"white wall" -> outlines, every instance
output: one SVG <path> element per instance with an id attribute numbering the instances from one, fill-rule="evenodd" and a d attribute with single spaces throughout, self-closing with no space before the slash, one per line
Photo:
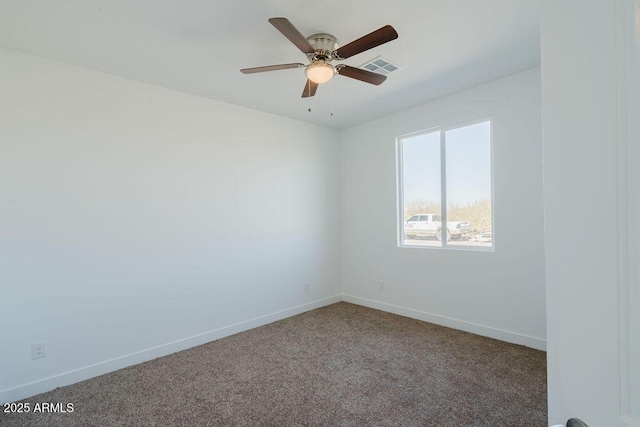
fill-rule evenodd
<path id="1" fill-rule="evenodd" d="M 3 330 L 0 355 L 0 401 L 10 401 L 179 350 L 341 299 L 343 283 L 346 300 L 538 348 L 545 348 L 540 106 L 540 70 L 533 70 L 339 132 L 325 128 L 0 49 L 0 291 L 4 297 L 0 320 Z M 490 115 L 494 123 L 495 252 L 477 252 L 404 249 L 396 248 L 395 136 L 418 130 Z M 46 341 L 48 356 L 31 361 L 30 345 Z M 385 291 L 377 291 L 377 282 L 385 282 Z M 304 293 L 304 283 L 311 283 L 310 293 Z"/>
<path id="2" fill-rule="evenodd" d="M 0 402 L 9 401 L 177 350 L 338 300 L 340 292 L 340 167 L 337 131 L 0 49 L 0 337 Z M 31 343 L 46 342 L 48 357 L 31 361 Z M 310 293 L 304 293 L 304 283 L 310 283 Z"/>
<path id="3" fill-rule="evenodd" d="M 540 73 L 538 69 L 526 72 L 360 125 L 342 132 L 343 268 L 344 291 L 350 301 L 541 349 L 545 348 L 545 301 L 543 228 Z M 486 116 L 493 116 L 495 252 L 402 248 L 397 247 L 395 138 L 403 134 Z M 378 290 L 377 282 L 385 282 L 385 291 Z"/>
<path id="4" fill-rule="evenodd" d="M 638 41 L 640 12 L 640 2 L 636 0 L 544 0 L 541 7 L 542 87 L 544 127 L 544 154 L 546 270 L 547 297 L 549 418 L 552 424 L 564 423 L 570 417 L 579 417 L 591 426 L 640 426 L 640 375 L 638 370 L 640 330 L 637 314 L 640 310 L 638 274 L 638 211 L 639 185 L 638 128 L 629 125 L 638 121 L 638 68 L 630 62 L 637 61 L 638 52 L 628 45 Z"/>
<path id="5" fill-rule="evenodd" d="M 640 261 L 640 217 L 640 122 L 638 118 L 640 114 L 640 0 L 635 0 L 635 12 L 628 16 L 630 26 L 627 41 L 628 64 L 627 73 L 627 121 L 627 178 L 629 197 L 628 223 L 629 229 L 629 251 L 628 255 L 629 281 L 628 293 L 622 297 L 628 299 L 627 314 L 627 329 L 629 345 L 628 352 L 629 371 L 628 388 L 628 399 L 625 410 L 636 418 L 636 422 L 640 426 L 640 358 L 632 355 L 640 355 Z"/>

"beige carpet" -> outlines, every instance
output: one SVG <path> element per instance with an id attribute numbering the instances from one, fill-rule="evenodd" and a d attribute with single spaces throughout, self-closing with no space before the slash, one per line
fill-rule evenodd
<path id="1" fill-rule="evenodd" d="M 216 426 L 220 425 L 271 426 L 313 425 L 320 426 L 547 426 L 545 352 L 502 342 L 347 303 L 338 303 L 259 328 L 27 399 L 32 404 L 46 402 L 74 403 L 74 412 L 65 414 L 0 414 L 0 426 Z"/>

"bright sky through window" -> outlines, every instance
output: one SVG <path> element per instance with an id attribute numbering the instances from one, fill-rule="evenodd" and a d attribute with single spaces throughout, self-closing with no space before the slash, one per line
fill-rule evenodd
<path id="1" fill-rule="evenodd" d="M 402 236 L 401 244 L 409 246 L 492 246 L 492 224 L 491 121 L 486 121 L 452 128 L 444 128 L 399 138 L 401 198 Z M 441 217 L 446 217 L 446 232 L 442 227 Z M 446 199 L 446 212 L 441 208 Z M 425 214 L 430 216 L 417 216 Z"/>

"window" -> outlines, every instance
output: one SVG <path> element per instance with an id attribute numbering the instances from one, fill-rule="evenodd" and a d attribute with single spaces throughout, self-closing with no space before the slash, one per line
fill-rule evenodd
<path id="1" fill-rule="evenodd" d="M 398 158 L 399 246 L 430 247 L 472 249 L 493 249 L 492 187 L 491 120 L 485 120 L 456 126 L 444 127 L 400 137 L 397 141 Z"/>

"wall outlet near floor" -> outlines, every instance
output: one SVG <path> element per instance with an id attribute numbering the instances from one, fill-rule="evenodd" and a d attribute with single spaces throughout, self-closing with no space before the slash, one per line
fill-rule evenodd
<path id="1" fill-rule="evenodd" d="M 305 293 L 308 293 L 310 290 L 310 285 L 309 283 L 305 283 L 304 285 L 304 289 Z"/>
<path id="2" fill-rule="evenodd" d="M 32 359 L 37 359 L 46 357 L 46 346 L 44 342 L 40 343 L 36 343 L 31 346 Z"/>
<path id="3" fill-rule="evenodd" d="M 379 282 L 378 285 L 378 290 L 383 291 L 385 289 L 385 285 L 384 282 Z"/>

